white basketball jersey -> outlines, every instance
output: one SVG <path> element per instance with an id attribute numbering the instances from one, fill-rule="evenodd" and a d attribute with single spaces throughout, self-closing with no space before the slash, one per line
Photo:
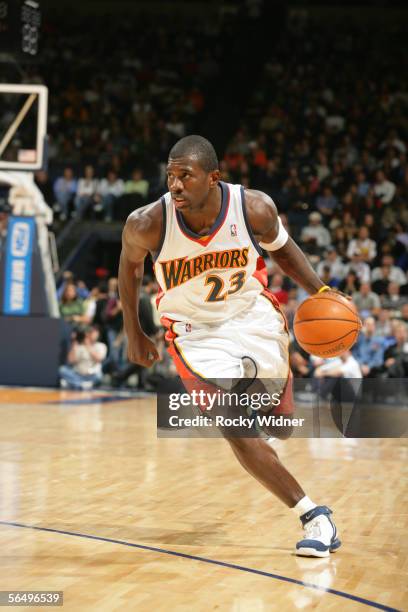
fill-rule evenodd
<path id="1" fill-rule="evenodd" d="M 154 263 L 155 274 L 161 289 L 157 300 L 159 315 L 173 320 L 189 322 L 215 322 L 228 319 L 248 308 L 264 288 L 267 282 L 265 265 L 261 256 L 262 252 L 254 237 L 246 217 L 243 186 L 219 182 L 222 193 L 222 203 L 220 212 L 213 226 L 207 236 L 200 236 L 187 227 L 180 212 L 174 206 L 170 193 L 165 194 L 162 199 L 163 213 L 163 227 L 162 244 Z"/>

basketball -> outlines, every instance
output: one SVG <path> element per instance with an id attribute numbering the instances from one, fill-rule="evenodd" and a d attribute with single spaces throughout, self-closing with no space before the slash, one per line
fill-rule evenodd
<path id="1" fill-rule="evenodd" d="M 351 348 L 356 341 L 361 328 L 361 322 L 356 308 L 352 302 L 340 294 L 324 292 L 310 297 L 303 302 L 296 311 L 294 322 L 294 331 L 297 342 L 304 350 L 313 355 L 327 358 L 337 356 Z"/>

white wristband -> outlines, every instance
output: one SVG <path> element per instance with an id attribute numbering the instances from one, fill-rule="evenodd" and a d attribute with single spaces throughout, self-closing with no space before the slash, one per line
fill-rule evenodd
<path id="1" fill-rule="evenodd" d="M 261 242 L 259 243 L 262 248 L 269 251 L 275 251 L 283 247 L 286 243 L 289 237 L 289 236 L 281 221 L 280 217 L 278 217 L 279 229 L 277 236 L 273 242 L 268 244 Z"/>

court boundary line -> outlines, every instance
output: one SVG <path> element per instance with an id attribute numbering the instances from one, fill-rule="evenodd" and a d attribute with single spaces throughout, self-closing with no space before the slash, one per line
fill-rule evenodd
<path id="1" fill-rule="evenodd" d="M 348 593 L 334 589 L 325 587 L 312 583 L 305 582 L 301 580 L 280 575 L 257 569 L 222 561 L 156 547 L 129 542 L 112 538 L 57 529 L 9 521 L 0 520 L 0 525 L 35 530 L 45 532 L 71 536 L 116 544 L 149 551 L 178 557 L 186 559 L 193 560 L 263 576 L 277 580 L 332 594 L 347 599 L 387 612 L 402 612 L 397 609 Z"/>

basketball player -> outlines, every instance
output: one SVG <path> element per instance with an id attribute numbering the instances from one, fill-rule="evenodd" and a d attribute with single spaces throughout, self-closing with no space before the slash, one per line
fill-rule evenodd
<path id="1" fill-rule="evenodd" d="M 258 378 L 289 380 L 288 347 L 289 339 L 285 321 L 273 296 L 266 289 L 266 277 L 261 248 L 269 251 L 282 270 L 310 294 L 331 289 L 326 287 L 312 269 L 302 252 L 285 231 L 274 203 L 266 194 L 220 181 L 217 156 L 210 142 L 199 136 L 188 136 L 178 141 L 170 151 L 167 169 L 168 192 L 159 200 L 132 213 L 129 217 L 124 228 L 119 273 L 119 287 L 123 308 L 125 329 L 129 340 L 129 360 L 149 368 L 159 357 L 155 344 L 142 331 L 138 318 L 138 299 L 142 281 L 145 258 L 149 252 L 153 258 L 156 277 L 161 288 L 158 300 L 158 307 L 163 325 L 168 328 L 169 351 L 183 380 L 238 379 L 245 375 L 244 358 L 249 357 L 256 365 Z M 304 538 L 296 544 L 296 554 L 306 556 L 326 557 L 340 546 L 330 509 L 312 502 L 295 479 L 281 463 L 276 453 L 263 438 L 231 438 L 227 439 L 239 462 L 249 473 L 296 513 L 304 526 Z M 291 386 L 287 385 L 282 399 L 287 402 L 286 413 L 292 412 Z"/>

